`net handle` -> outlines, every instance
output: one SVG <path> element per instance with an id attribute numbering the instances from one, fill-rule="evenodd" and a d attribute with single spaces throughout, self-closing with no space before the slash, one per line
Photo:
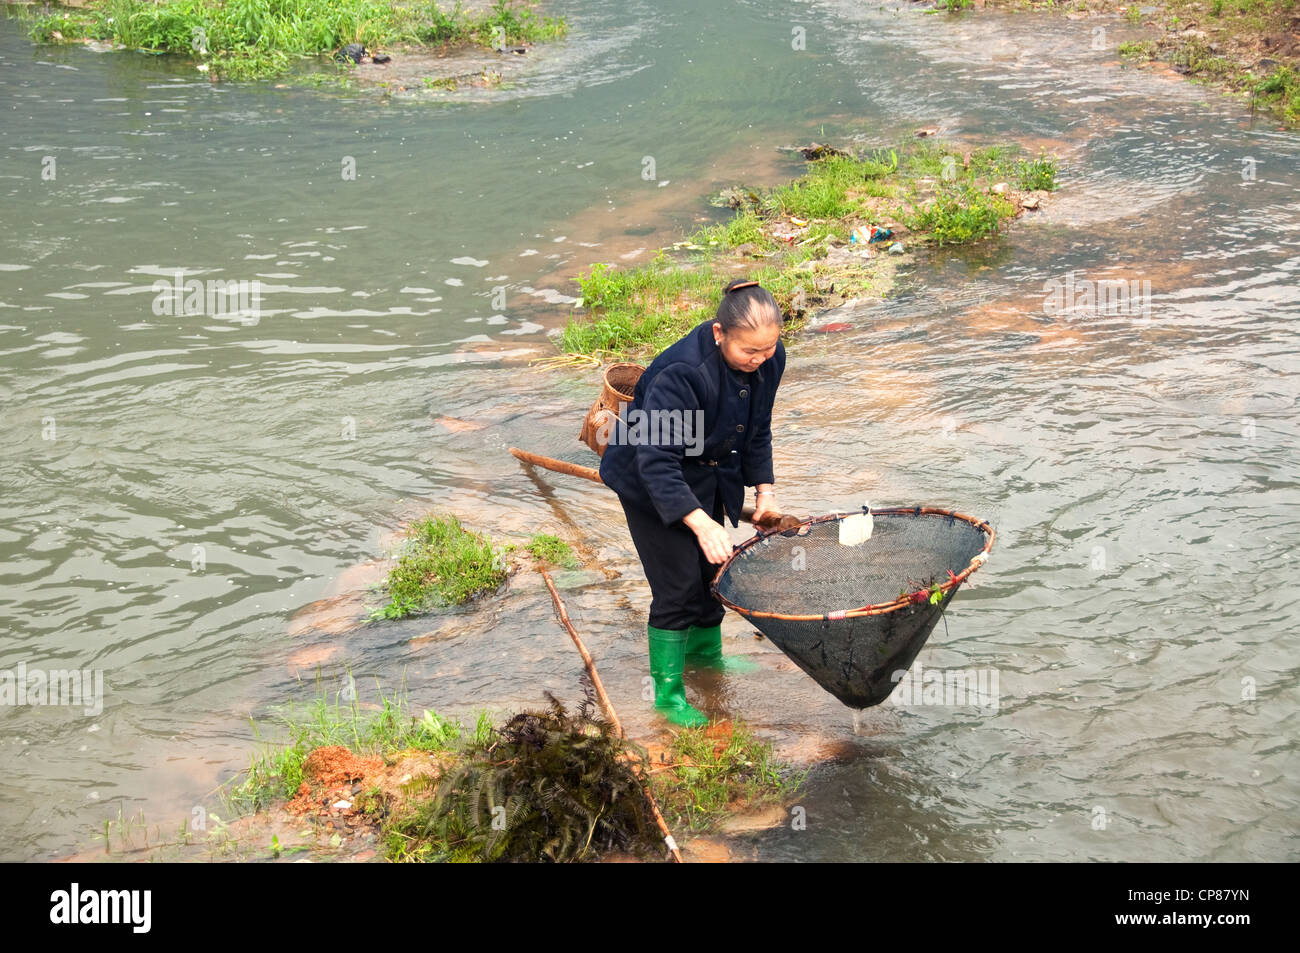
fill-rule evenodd
<path id="1" fill-rule="evenodd" d="M 913 605 L 911 598 L 905 595 L 886 603 L 872 604 L 849 610 L 835 610 L 817 614 L 791 614 L 744 609 L 717 593 L 719 582 L 730 566 L 750 548 L 773 534 L 758 534 L 734 548 L 732 553 L 720 567 L 711 583 L 710 592 L 721 604 L 747 618 L 766 618 L 790 621 L 825 621 L 881 615 Z M 879 508 L 870 508 L 863 506 L 860 512 L 875 515 L 942 516 L 966 522 L 987 535 L 984 547 L 970 561 L 966 568 L 938 587 L 941 592 L 952 592 L 986 562 L 997 534 L 987 521 L 946 509 L 924 506 Z M 851 514 L 833 513 L 811 518 L 784 532 L 792 533 L 801 528 L 842 519 Z"/>

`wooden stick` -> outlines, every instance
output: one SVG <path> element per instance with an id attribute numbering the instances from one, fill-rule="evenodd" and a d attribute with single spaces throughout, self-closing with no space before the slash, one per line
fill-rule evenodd
<path id="1" fill-rule="evenodd" d="M 624 730 L 603 687 L 592 658 L 569 619 L 566 609 L 546 569 L 541 567 L 540 571 L 545 581 L 560 616 L 561 622 L 568 631 L 582 657 L 588 674 L 591 679 L 600 704 L 620 738 L 626 737 Z"/>
<path id="2" fill-rule="evenodd" d="M 626 734 L 604 689 L 593 660 L 577 632 L 570 621 L 565 607 L 547 570 L 539 567 L 563 624 L 579 651 L 602 708 L 621 739 L 626 739 Z M 682 863 L 683 859 L 669 828 L 651 792 L 649 784 L 640 769 L 638 762 L 632 761 L 633 770 L 640 781 L 656 822 L 662 833 L 675 863 Z"/>
<path id="3" fill-rule="evenodd" d="M 528 452 L 515 447 L 510 447 L 509 452 L 523 462 L 557 472 L 584 478 L 603 485 L 601 478 L 597 469 Z M 752 523 L 755 508 L 747 505 L 742 508 L 741 518 Z"/>
<path id="4" fill-rule="evenodd" d="M 511 446 L 508 451 L 519 460 L 557 472 L 584 478 L 597 483 L 603 483 L 597 469 L 535 454 Z"/>

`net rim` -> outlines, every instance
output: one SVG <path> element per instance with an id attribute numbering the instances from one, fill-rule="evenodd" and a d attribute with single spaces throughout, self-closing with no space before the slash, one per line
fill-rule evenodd
<path id="1" fill-rule="evenodd" d="M 871 508 L 863 506 L 856 512 L 837 512 L 810 518 L 784 531 L 777 529 L 759 532 L 752 538 L 737 546 L 720 567 L 710 586 L 710 592 L 721 604 L 747 618 L 764 618 L 791 621 L 832 621 L 881 615 L 917 604 L 908 596 L 901 596 L 889 602 L 872 604 L 851 609 L 834 610 L 817 614 L 792 614 L 748 609 L 738 605 L 718 593 L 718 585 L 735 560 L 751 548 L 771 536 L 782 532 L 789 533 L 801 528 L 844 519 L 857 513 L 886 516 L 940 516 L 964 521 L 986 535 L 985 545 L 970 561 L 966 568 L 939 586 L 939 590 L 950 594 L 986 562 L 997 534 L 988 521 L 943 508 L 916 505 L 905 507 Z"/>

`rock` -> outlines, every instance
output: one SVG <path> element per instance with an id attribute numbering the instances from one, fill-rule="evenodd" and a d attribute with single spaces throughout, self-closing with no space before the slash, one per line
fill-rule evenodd
<path id="1" fill-rule="evenodd" d="M 807 326 L 810 331 L 840 323 L 849 324 L 855 316 L 855 309 L 859 309 L 863 303 L 863 299 L 849 299 L 839 306 L 823 311 L 810 320 Z M 761 633 L 755 631 L 751 634 L 757 641 L 764 638 Z"/>
<path id="2" fill-rule="evenodd" d="M 1036 196 L 1031 196 L 1022 200 L 1021 204 L 1022 208 L 1029 210 L 1037 210 L 1040 205 L 1040 199 Z"/>
<path id="3" fill-rule="evenodd" d="M 888 253 L 898 255 L 905 253 L 904 245 L 900 242 L 895 242 L 889 246 Z"/>
<path id="4" fill-rule="evenodd" d="M 392 58 L 389 54 L 381 53 L 377 53 L 372 56 L 372 62 L 376 64 L 385 64 L 390 62 Z"/>
<path id="5" fill-rule="evenodd" d="M 1005 182 L 1000 182 L 993 185 L 991 191 L 997 194 L 1003 194 L 1007 192 L 1008 188 L 1008 184 Z"/>
<path id="6" fill-rule="evenodd" d="M 855 264 L 862 259 L 871 257 L 870 252 L 866 250 L 858 251 L 857 246 L 838 246 L 828 250 L 823 262 L 830 265 L 838 265 Z"/>
<path id="7" fill-rule="evenodd" d="M 924 127 L 916 131 L 916 137 L 921 138 L 930 137 L 936 135 L 939 131 L 939 127 Z"/>
<path id="8" fill-rule="evenodd" d="M 722 841 L 703 838 L 696 838 L 683 845 L 682 849 L 683 857 L 687 862 L 702 863 L 726 863 L 732 860 L 731 853 L 727 846 Z"/>
<path id="9" fill-rule="evenodd" d="M 825 158 L 831 156 L 844 156 L 848 154 L 834 147 L 813 142 L 809 145 L 804 147 L 796 147 L 806 160 L 815 160 Z"/>
<path id="10" fill-rule="evenodd" d="M 351 808 L 351 802 L 344 799 L 340 799 L 333 804 L 332 808 L 336 810 L 346 810 Z"/>
<path id="11" fill-rule="evenodd" d="M 710 203 L 716 207 L 740 208 L 748 204 L 758 204 L 760 199 L 757 193 L 752 189 L 743 187 L 726 187 L 710 199 Z"/>
<path id="12" fill-rule="evenodd" d="M 363 45 L 358 43 L 351 43 L 346 45 L 336 54 L 335 59 L 340 62 L 347 61 L 354 63 L 360 63 L 361 59 L 365 56 L 365 49 Z"/>
<path id="13" fill-rule="evenodd" d="M 763 809 L 734 814 L 728 817 L 722 824 L 721 829 L 723 833 L 732 834 L 745 833 L 769 829 L 783 825 L 788 815 L 786 809 L 780 805 L 774 805 Z"/>

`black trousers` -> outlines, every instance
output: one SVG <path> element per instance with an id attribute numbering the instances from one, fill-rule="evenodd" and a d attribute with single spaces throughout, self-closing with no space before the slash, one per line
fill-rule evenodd
<path id="1" fill-rule="evenodd" d="M 709 588 L 720 566 L 708 561 L 693 532 L 680 520 L 665 527 L 658 515 L 630 503 L 620 495 L 629 530 L 652 592 L 648 624 L 659 629 L 680 630 L 693 626 L 710 627 L 721 623 L 726 610 L 710 593 Z M 711 516 L 721 523 L 724 508 L 719 494 L 715 499 Z"/>

